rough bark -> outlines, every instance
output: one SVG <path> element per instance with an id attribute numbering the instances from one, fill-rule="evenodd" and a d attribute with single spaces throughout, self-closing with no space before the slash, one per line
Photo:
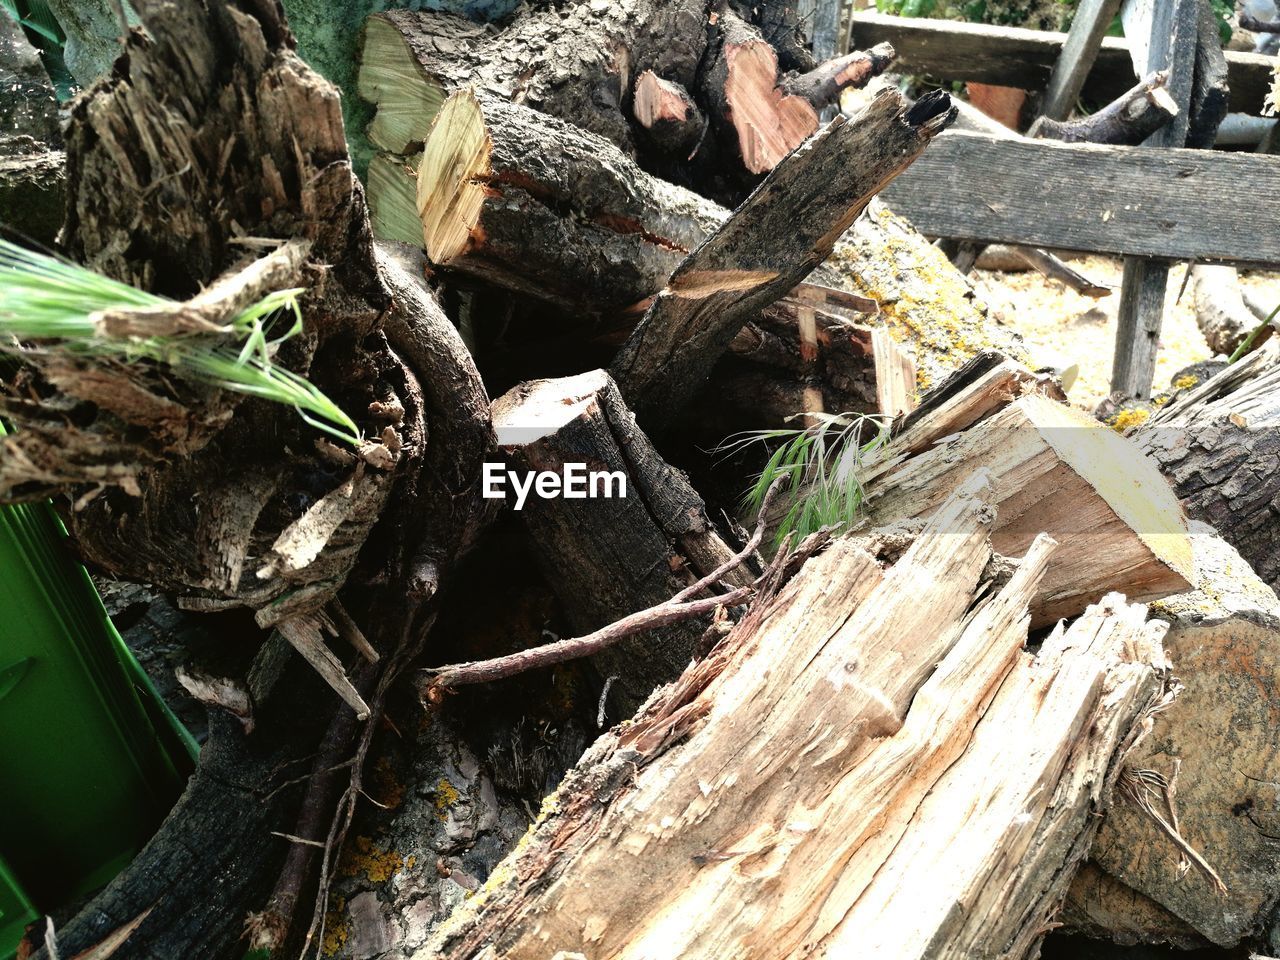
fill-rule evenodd
<path id="1" fill-rule="evenodd" d="M 1274 590 L 1280 583 L 1280 525 L 1276 521 L 1280 476 L 1274 468 L 1280 420 L 1280 350 L 1272 340 L 1262 347 L 1162 408 L 1135 432 L 1134 439 L 1167 476 L 1190 516 L 1212 525 Z"/>
<path id="2" fill-rule="evenodd" d="M 581 295 L 584 290 L 609 302 L 641 305 L 660 290 L 679 262 L 729 216 L 728 210 L 691 192 L 640 174 L 607 141 L 552 121 L 550 127 L 576 145 L 571 151 L 537 150 L 559 142 L 535 133 L 549 126 L 542 115 L 518 106 L 495 108 L 510 117 L 518 131 L 507 148 L 488 129 L 495 151 L 526 152 L 526 164 L 517 181 L 550 179 L 549 194 L 560 202 L 544 205 L 513 183 L 501 187 L 514 201 L 499 208 L 482 198 L 479 216 L 496 216 L 497 236 L 518 238 L 520 242 L 491 243 L 486 232 L 473 230 L 465 246 L 449 264 L 455 278 L 466 275 L 560 305 L 573 304 L 592 318 L 601 310 Z M 885 325 L 896 340 L 915 355 L 920 388 L 926 389 L 978 351 L 992 347 L 1018 358 L 1025 356 L 1017 337 L 994 317 L 966 279 L 909 224 L 875 201 L 836 244 L 830 258 L 813 272 L 814 281 L 864 296 L 881 305 L 874 323 Z M 417 159 L 379 155 L 370 166 L 370 191 L 375 229 L 380 236 L 421 246 L 423 230 L 415 205 Z M 560 174 L 543 178 L 543 170 L 580 176 L 577 191 L 553 186 Z M 588 208 L 577 200 L 582 189 L 595 195 L 600 208 Z M 598 251 L 625 253 L 625 261 L 598 255 Z M 622 211 L 616 219 L 597 214 L 612 208 Z M 450 218 L 448 210 L 437 205 L 436 218 Z M 560 282 L 566 274 L 577 279 L 576 286 Z M 608 362 L 607 356 L 577 370 Z M 608 161 L 587 164 L 587 157 Z M 441 132 L 441 145 L 451 139 Z"/>
<path id="3" fill-rule="evenodd" d="M 1183 874 L 1178 864 L 1183 855 L 1160 826 L 1134 804 L 1118 804 L 1104 821 L 1090 855 L 1097 867 L 1119 883 L 1075 883 L 1074 909 L 1091 917 L 1095 931 L 1107 923 L 1113 936 L 1153 942 L 1204 940 L 1228 948 L 1264 932 L 1280 890 L 1277 872 L 1275 789 L 1270 776 L 1280 750 L 1280 736 L 1273 721 L 1280 699 L 1269 680 L 1280 672 L 1280 606 L 1272 589 L 1256 577 L 1242 558 L 1207 525 L 1195 523 L 1191 531 L 1197 569 L 1193 591 L 1155 602 L 1151 614 L 1170 623 L 1164 647 L 1183 689 L 1169 707 L 1155 715 L 1150 733 L 1132 752 L 1131 766 L 1154 771 L 1174 783 L 1174 825 L 1186 843 L 1205 857 L 1226 884 L 1224 895 L 1201 870 Z M 1156 796 L 1157 810 L 1170 817 Z"/>
<path id="4" fill-rule="evenodd" d="M 588 470 L 621 474 L 626 488 L 590 481 L 596 497 L 544 499 L 532 492 L 521 512 L 547 582 L 557 591 L 574 631 L 583 635 L 629 614 L 666 602 L 682 588 L 714 570 L 733 554 L 708 519 L 702 500 L 683 474 L 661 460 L 626 408 L 616 386 L 602 370 L 576 377 L 523 384 L 494 402 L 494 422 L 500 446 L 511 464 L 523 471 L 561 471 L 566 463 L 586 464 Z M 657 684 L 672 680 L 690 661 L 710 620 L 684 622 L 614 646 L 593 659 L 601 676 L 618 678 L 611 716 L 629 716 Z M 725 579 L 737 584 L 745 574 L 734 572 Z"/>
<path id="5" fill-rule="evenodd" d="M 706 43 L 707 4 L 702 0 L 678 0 L 674 4 L 649 0 L 624 0 L 606 5 L 580 2 L 526 12 L 504 29 L 485 28 L 453 15 L 429 12 L 389 11 L 367 21 L 359 82 L 360 93 L 378 107 L 368 135 L 376 146 L 393 153 L 408 153 L 413 144 L 425 141 L 436 113 L 448 95 L 469 84 L 484 94 L 518 101 L 534 109 L 565 119 L 634 153 L 634 143 L 628 115 L 632 81 L 650 69 L 665 79 L 691 90 Z"/>
<path id="6" fill-rule="evenodd" d="M 1138 145 L 1178 114 L 1178 106 L 1165 89 L 1169 71 L 1158 71 L 1151 74 L 1122 96 L 1089 116 L 1075 120 L 1059 121 L 1044 117 L 1039 118 L 1028 133 L 1032 136 L 1072 142 L 1086 142 L 1119 145 Z"/>
<path id="7" fill-rule="evenodd" d="M 909 109 L 897 93 L 885 90 L 854 120 L 836 119 L 774 170 L 748 200 L 705 242 L 675 270 L 615 359 L 612 370 L 627 400 L 648 429 L 662 429 L 678 412 L 749 317 L 793 288 L 829 255 L 834 245 L 879 189 L 906 167 L 955 116 L 946 94 L 923 98 Z"/>
<path id="8" fill-rule="evenodd" d="M 26 137 L 0 139 L 0 223 L 41 244 L 52 244 L 62 223 L 65 204 L 65 153 L 47 149 Z"/>
<path id="9" fill-rule="evenodd" d="M 884 524 L 930 515 L 976 470 L 989 470 L 996 491 L 997 517 L 991 537 L 999 553 L 1020 556 L 1038 533 L 1047 531 L 1059 543 L 1032 608 L 1034 625 L 1046 625 L 1077 612 L 1115 589 L 1137 600 L 1151 600 L 1187 589 L 1193 570 L 1183 513 L 1164 479 L 1136 447 L 1088 416 L 1043 395 L 1034 377 L 1012 375 L 1005 365 L 974 364 L 940 389 L 937 400 L 926 397 L 863 474 L 868 522 Z"/>
<path id="10" fill-rule="evenodd" d="M 1259 320 L 1249 308 L 1242 297 L 1237 270 L 1233 267 L 1199 264 L 1190 266 L 1190 284 L 1197 323 L 1213 353 L 1230 356 L 1252 330 L 1259 325 Z"/>
<path id="11" fill-rule="evenodd" d="M 611 144 L 550 116 L 500 100 L 480 100 L 466 90 L 448 99 L 417 166 L 416 202 L 429 259 L 443 268 L 585 313 L 618 311 L 652 295 L 681 259 L 715 229 L 722 212 L 716 204 L 644 173 Z M 384 193 L 374 207 L 386 206 L 390 199 Z"/>
<path id="12" fill-rule="evenodd" d="M 1029 601 L 1052 543 L 1042 538 L 1004 588 L 971 606 L 991 553 L 986 533 L 991 514 L 979 482 L 956 496 L 889 571 L 851 540 L 837 541 L 779 593 L 763 600 L 710 655 L 653 698 L 633 723 L 601 738 L 549 802 L 531 837 L 418 957 L 657 956 L 844 956 L 873 943 L 898 956 L 1031 956 L 1074 864 L 1085 851 L 1134 723 L 1161 691 L 1160 625 L 1145 624 L 1145 610 L 1114 598 L 1047 642 L 1037 658 L 1024 653 Z M 970 807 L 976 782 L 984 782 L 982 811 Z"/>

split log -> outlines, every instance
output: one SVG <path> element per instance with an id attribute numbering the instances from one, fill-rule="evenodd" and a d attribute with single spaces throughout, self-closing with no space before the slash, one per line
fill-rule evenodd
<path id="1" fill-rule="evenodd" d="M 1014 372 L 1007 363 L 974 362 L 909 415 L 897 436 L 883 448 L 861 478 L 866 490 L 867 523 L 884 524 L 930 515 L 977 469 L 991 472 L 998 514 L 992 535 L 998 553 L 1020 556 L 1038 532 L 1046 531 L 1059 542 L 1033 609 L 1033 623 L 1038 626 L 1075 614 L 1113 589 L 1138 600 L 1149 600 L 1186 590 L 1194 570 L 1183 513 L 1166 481 L 1132 444 L 1092 418 L 1046 396 L 1034 377 Z"/>
<path id="2" fill-rule="evenodd" d="M 1197 323 L 1213 353 L 1229 356 L 1260 322 L 1243 300 L 1237 271 L 1234 267 L 1201 264 L 1193 264 L 1190 268 L 1190 284 Z"/>
<path id="3" fill-rule="evenodd" d="M 724 143 L 731 144 L 748 174 L 761 175 L 773 169 L 788 153 L 817 131 L 820 110 L 837 99 L 842 89 L 861 86 L 883 71 L 893 59 L 893 48 L 885 43 L 867 53 L 857 52 L 828 63 L 805 75 L 781 79 L 777 53 L 756 28 L 728 9 L 715 18 L 700 87 L 713 124 Z"/>
<path id="4" fill-rule="evenodd" d="M 1059 121 L 1041 116 L 1027 133 L 1032 137 L 1041 137 L 1069 142 L 1082 142 L 1119 145 L 1137 145 L 1178 115 L 1179 108 L 1166 89 L 1168 70 L 1152 73 L 1119 98 L 1087 117 L 1071 121 Z"/>
<path id="5" fill-rule="evenodd" d="M 429 261 L 467 275 L 586 312 L 618 310 L 653 295 L 665 277 L 718 225 L 722 210 L 712 202 L 646 174 L 613 145 L 550 116 L 500 100 L 478 98 L 467 90 L 445 100 L 417 168 L 416 204 Z M 375 216 L 408 221 L 396 198 L 375 190 Z"/>
<path id="6" fill-rule="evenodd" d="M 985 533 L 991 512 L 980 482 L 960 491 L 889 571 L 850 540 L 837 541 L 778 594 L 761 602 L 712 653 L 653 698 L 634 722 L 601 738 L 549 802 L 532 835 L 418 956 L 442 958 L 550 956 L 846 956 L 873 943 L 894 956 L 1031 956 L 1075 863 L 1084 856 L 1133 724 L 1161 693 L 1160 625 L 1144 623 L 1145 610 L 1113 598 L 1049 640 L 1036 658 L 1025 652 L 1027 606 L 1052 545 L 1042 537 L 1000 592 L 974 601 L 991 553 Z"/>
<path id="7" fill-rule="evenodd" d="M 517 506 L 529 530 L 540 567 L 562 601 L 572 628 L 584 635 L 632 613 L 664 603 L 684 587 L 716 569 L 734 554 L 709 521 L 702 500 L 683 474 L 664 462 L 638 427 L 612 380 L 601 370 L 575 377 L 522 384 L 493 403 L 493 419 L 500 447 L 512 465 L 523 471 L 552 471 L 562 475 L 566 464 L 588 465 L 581 481 L 583 497 L 544 499 L 540 488 Z M 628 716 L 657 684 L 671 680 L 688 664 L 709 621 L 689 620 L 608 648 L 594 658 L 601 677 L 617 676 L 617 702 Z M 730 584 L 750 582 L 734 571 L 725 577 Z"/>
<path id="8" fill-rule="evenodd" d="M 1206 859 L 1226 884 L 1223 893 L 1202 870 L 1183 871 L 1183 854 L 1162 826 L 1133 803 L 1118 803 L 1104 821 L 1091 853 L 1098 876 L 1079 877 L 1073 885 L 1071 915 L 1085 917 L 1091 931 L 1129 940 L 1234 947 L 1264 931 L 1280 889 L 1280 855 L 1276 848 L 1276 786 L 1271 772 L 1280 749 L 1280 734 L 1274 722 L 1280 695 L 1271 679 L 1280 674 L 1280 605 L 1272 589 L 1255 576 L 1245 561 L 1206 524 L 1192 523 L 1196 570 L 1193 591 L 1153 603 L 1152 615 L 1170 623 L 1164 647 L 1182 688 L 1170 706 L 1154 715 L 1152 729 L 1129 756 L 1132 769 L 1151 770 L 1172 784 L 1173 815 L 1157 793 L 1150 799 L 1186 842 Z"/>
<path id="9" fill-rule="evenodd" d="M 1211 524 L 1274 590 L 1280 587 L 1280 526 L 1275 521 L 1277 497 L 1280 493 L 1280 474 L 1274 468 L 1280 429 L 1280 352 L 1274 339 L 1159 410 L 1135 432 L 1134 439 L 1168 477 L 1191 517 Z"/>
<path id="10" fill-rule="evenodd" d="M 886 89 L 853 121 L 838 117 L 774 169 L 748 200 L 705 242 L 675 270 L 621 350 L 611 369 L 629 403 L 648 430 L 661 429 L 679 412 L 749 317 L 793 288 L 830 254 L 834 245 L 881 187 L 904 169 L 955 116 L 946 94 L 926 96 L 907 109 L 900 95 Z"/>
<path id="11" fill-rule="evenodd" d="M 396 10 L 374 15 L 366 23 L 358 82 L 360 94 L 378 108 L 367 133 L 377 148 L 401 155 L 426 139 L 437 112 L 449 94 L 470 85 L 483 95 L 518 100 L 531 108 L 557 116 L 619 145 L 626 153 L 634 155 L 634 140 L 623 104 L 630 99 L 630 79 L 651 70 L 667 80 L 692 90 L 706 43 L 706 13 L 704 4 L 693 0 L 664 3 L 653 0 L 625 0 L 605 6 L 583 2 L 525 12 L 504 29 L 481 26 L 453 14 Z"/>

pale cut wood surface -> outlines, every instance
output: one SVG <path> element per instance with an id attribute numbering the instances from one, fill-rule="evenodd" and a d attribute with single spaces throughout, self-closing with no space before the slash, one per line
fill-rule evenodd
<path id="1" fill-rule="evenodd" d="M 1160 625 L 1146 624 L 1142 609 L 1114 599 L 1050 641 L 1039 658 L 1024 653 L 1028 608 L 1053 543 L 1041 537 L 1003 588 L 972 605 L 989 558 L 990 488 L 979 476 L 943 508 L 896 564 L 886 570 L 850 539 L 836 542 L 635 719 L 600 741 L 547 804 L 534 832 L 421 956 L 518 960 L 563 956 L 640 959 L 849 957 L 849 944 L 892 943 L 894 957 L 1026 956 L 1043 933 L 1068 865 L 1083 855 L 1131 726 L 1161 689 Z M 887 896 L 899 881 L 919 886 L 910 898 Z M 992 784 L 993 768 L 1008 773 Z"/>
<path id="2" fill-rule="evenodd" d="M 1019 398 L 974 425 L 927 448 L 907 429 L 884 449 L 881 464 L 871 466 L 862 478 L 867 490 L 866 510 L 871 524 L 886 524 L 930 515 L 976 470 L 990 471 L 995 490 L 998 516 L 992 533 L 996 551 L 1009 556 L 1020 556 L 1039 532 L 1048 532 L 1060 543 L 1033 607 L 1035 625 L 1049 624 L 1060 617 L 1074 615 L 1116 588 L 1136 599 L 1154 599 L 1187 589 L 1193 566 L 1183 512 L 1166 481 L 1134 445 L 1086 415 L 1033 392 Z M 925 415 L 915 429 L 933 432 Z M 920 449 L 920 453 L 901 459 L 903 449 Z"/>
<path id="3" fill-rule="evenodd" d="M 1244 196 L 1237 190 L 1239 183 L 1269 183 L 1280 177 L 1280 160 L 1273 156 L 1178 149 L 1154 150 L 993 137 L 954 129 L 939 136 L 919 160 L 884 191 L 884 200 L 927 235 L 1134 256 L 1259 265 L 1280 263 L 1280 234 L 1268 227 L 1280 218 L 1280 199 L 1263 190 Z"/>

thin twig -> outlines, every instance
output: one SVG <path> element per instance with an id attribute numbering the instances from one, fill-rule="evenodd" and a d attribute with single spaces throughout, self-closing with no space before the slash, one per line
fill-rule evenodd
<path id="1" fill-rule="evenodd" d="M 462 663 L 424 670 L 431 676 L 424 697 L 430 702 L 439 702 L 445 690 L 459 686 L 496 681 L 538 668 L 590 656 L 636 634 L 702 616 L 722 606 L 736 605 L 754 594 L 754 587 L 741 587 L 728 593 L 683 603 L 667 602 L 629 615 L 585 636 L 567 639 L 487 660 Z"/>
<path id="2" fill-rule="evenodd" d="M 585 636 L 565 639 L 492 659 L 455 664 L 422 671 L 430 677 L 423 692 L 426 702 L 439 702 L 445 691 L 460 686 L 494 681 L 510 677 L 530 670 L 592 655 L 638 633 L 666 626 L 714 612 L 717 608 L 736 605 L 753 595 L 759 582 L 698 600 L 688 599 L 719 582 L 724 574 L 740 565 L 754 553 L 763 539 L 773 502 L 790 479 L 785 473 L 775 479 L 763 498 L 755 530 L 744 547 L 709 573 L 659 605 L 633 613 Z"/>

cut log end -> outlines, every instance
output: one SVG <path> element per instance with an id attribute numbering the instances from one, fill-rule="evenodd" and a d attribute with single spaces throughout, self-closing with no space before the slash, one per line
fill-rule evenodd
<path id="1" fill-rule="evenodd" d="M 818 128 L 818 113 L 805 98 L 785 93 L 777 87 L 778 67 L 776 51 L 763 40 L 754 39 L 742 44 L 727 43 L 724 52 L 727 68 L 724 96 L 744 164 L 749 173 L 762 174 L 771 170 L 793 149 L 805 140 Z"/>
<path id="2" fill-rule="evenodd" d="M 493 402 L 492 411 L 493 424 L 499 447 L 510 447 L 527 445 L 552 434 L 585 414 L 599 393 L 608 387 L 609 376 L 602 370 L 595 370 L 571 377 L 524 382 Z"/>
<path id="3" fill-rule="evenodd" d="M 400 30 L 384 16 L 374 15 L 367 20 L 364 30 L 364 43 L 356 86 L 361 97 L 377 105 L 377 112 L 366 130 L 370 141 L 382 150 L 398 154 L 406 152 L 412 145 L 424 141 L 432 123 L 446 96 L 445 87 L 419 64 Z"/>
<path id="4" fill-rule="evenodd" d="M 473 229 L 477 227 L 486 192 L 485 182 L 491 172 L 489 160 L 493 149 L 478 100 L 470 91 L 464 91 L 448 99 L 440 109 L 418 167 L 417 209 L 422 222 L 423 238 L 428 256 L 433 263 L 447 264 L 470 248 Z"/>

